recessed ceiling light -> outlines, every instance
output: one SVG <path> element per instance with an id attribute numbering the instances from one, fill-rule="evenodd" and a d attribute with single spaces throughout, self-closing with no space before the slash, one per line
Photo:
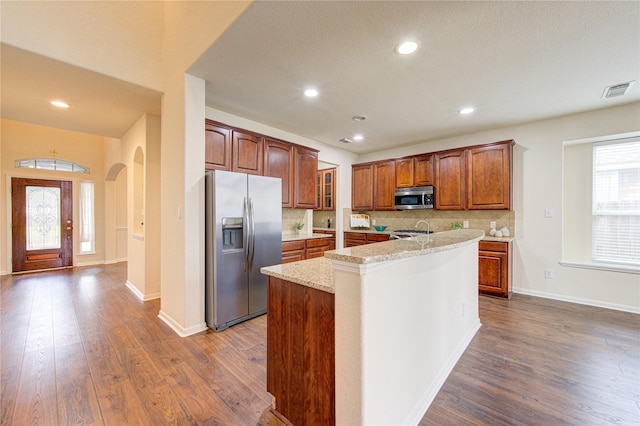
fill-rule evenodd
<path id="1" fill-rule="evenodd" d="M 403 54 L 403 55 L 410 54 L 416 51 L 418 45 L 416 42 L 412 41 L 406 41 L 404 42 L 398 43 L 395 48 L 396 53 Z"/>
<path id="2" fill-rule="evenodd" d="M 56 100 L 49 102 L 53 105 L 60 108 L 69 108 L 69 105 L 66 103 L 62 101 Z"/>
<path id="3" fill-rule="evenodd" d="M 475 111 L 476 110 L 472 107 L 466 107 L 459 110 L 459 114 L 463 114 L 464 115 L 469 114 Z"/>
<path id="4" fill-rule="evenodd" d="M 353 140 L 358 141 L 360 141 L 364 139 L 363 135 L 359 134 L 357 134 L 353 136 Z"/>
<path id="5" fill-rule="evenodd" d="M 316 89 L 310 88 L 304 91 L 305 96 L 310 97 L 315 97 L 318 95 L 318 91 Z"/>

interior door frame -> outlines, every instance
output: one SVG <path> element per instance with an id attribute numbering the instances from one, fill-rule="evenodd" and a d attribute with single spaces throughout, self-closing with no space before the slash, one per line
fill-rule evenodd
<path id="1" fill-rule="evenodd" d="M 9 255 L 7 258 L 12 273 L 20 273 L 57 268 L 65 268 L 73 266 L 73 240 L 74 236 L 73 227 L 74 218 L 75 214 L 73 209 L 74 191 L 74 180 L 70 179 L 57 179 L 52 177 L 32 176 L 17 176 L 7 175 L 7 227 L 7 248 Z M 60 215 L 61 246 L 60 251 L 65 254 L 60 258 L 59 265 L 39 267 L 42 263 L 34 262 L 32 268 L 20 270 L 14 255 L 14 251 L 17 247 L 17 243 L 14 239 L 13 224 L 14 220 L 13 197 L 13 179 L 30 180 L 36 183 L 41 183 L 45 186 L 60 187 L 61 191 L 61 217 Z M 26 241 L 23 241 L 22 251 L 26 253 Z M 59 182 L 61 185 L 46 185 L 52 182 Z M 46 249 L 42 252 L 50 251 Z M 66 221 L 66 225 L 62 223 Z"/>

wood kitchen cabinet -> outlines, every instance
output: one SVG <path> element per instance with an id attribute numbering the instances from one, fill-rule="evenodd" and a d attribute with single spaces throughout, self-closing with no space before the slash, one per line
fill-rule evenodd
<path id="1" fill-rule="evenodd" d="M 512 242 L 479 241 L 479 268 L 478 272 L 479 292 L 483 294 L 507 298 L 511 298 L 512 288 Z"/>
<path id="2" fill-rule="evenodd" d="M 395 188 L 395 160 L 388 160 L 374 163 L 374 201 L 373 210 L 379 211 L 386 210 L 395 210 L 394 192 Z"/>
<path id="3" fill-rule="evenodd" d="M 314 233 L 319 233 L 326 234 L 330 236 L 330 246 L 329 250 L 334 250 L 336 247 L 336 231 L 322 230 L 314 230 Z"/>
<path id="4" fill-rule="evenodd" d="M 414 186 L 418 187 L 421 186 L 427 186 L 434 185 L 433 159 L 433 155 L 429 154 L 424 154 L 415 157 L 414 162 L 415 163 L 414 168 L 415 169 L 414 173 L 415 179 Z"/>
<path id="5" fill-rule="evenodd" d="M 231 171 L 232 142 L 231 137 L 232 130 L 228 128 L 216 125 L 209 122 L 205 122 L 205 170 L 222 170 Z"/>
<path id="6" fill-rule="evenodd" d="M 380 242 L 389 241 L 389 234 L 377 234 L 362 232 L 344 232 L 344 247 L 350 247 Z"/>
<path id="7" fill-rule="evenodd" d="M 436 153 L 434 165 L 435 169 L 435 208 L 441 210 L 464 210 L 466 206 L 466 202 L 465 198 L 466 194 L 466 181 L 465 177 L 466 167 L 464 150 L 453 150 Z"/>
<path id="8" fill-rule="evenodd" d="M 330 168 L 332 169 L 319 170 L 317 174 L 317 210 L 335 210 L 334 196 L 335 192 L 335 168 Z"/>
<path id="9" fill-rule="evenodd" d="M 434 185 L 433 174 L 433 156 L 429 154 L 424 154 L 419 156 L 407 157 L 395 160 L 396 174 L 396 188 L 407 188 Z"/>
<path id="10" fill-rule="evenodd" d="M 262 175 L 263 167 L 263 138 L 257 135 L 241 132 L 234 130 L 232 133 L 232 171 L 257 175 Z"/>
<path id="11" fill-rule="evenodd" d="M 293 208 L 293 202 L 294 173 L 293 166 L 293 145 L 268 138 L 264 138 L 264 149 L 263 172 L 264 176 L 276 177 L 281 179 L 282 185 L 282 207 L 287 208 Z"/>
<path id="12" fill-rule="evenodd" d="M 480 210 L 486 210 L 511 209 L 511 169 L 512 148 L 513 140 L 489 145 L 470 148 L 466 150 L 467 173 L 466 192 L 467 209 Z"/>
<path id="13" fill-rule="evenodd" d="M 331 236 L 327 236 L 326 238 L 313 238 L 282 242 L 282 264 L 287 263 L 324 256 L 324 251 L 335 249 L 335 237 Z"/>
<path id="14" fill-rule="evenodd" d="M 318 151 L 298 146 L 294 146 L 293 150 L 294 162 L 294 181 L 293 208 L 306 209 L 315 209 L 317 202 L 317 188 L 316 183 L 318 167 Z"/>
<path id="15" fill-rule="evenodd" d="M 369 211 L 373 210 L 374 184 L 374 172 L 373 163 L 369 163 L 365 164 L 352 165 L 352 211 Z"/>

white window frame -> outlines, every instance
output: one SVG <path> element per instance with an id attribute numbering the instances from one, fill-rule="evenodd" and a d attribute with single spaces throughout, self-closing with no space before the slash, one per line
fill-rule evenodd
<path id="1" fill-rule="evenodd" d="M 567 238 L 572 239 L 572 235 L 580 240 L 580 236 L 575 233 L 575 229 L 566 235 L 567 230 L 563 229 L 563 239 L 562 259 L 559 263 L 564 266 L 571 267 L 600 270 L 619 272 L 636 274 L 640 274 L 640 265 L 626 263 L 606 262 L 594 261 L 592 248 L 588 249 L 589 254 L 577 255 L 570 248 L 568 253 L 566 248 L 569 244 Z M 609 143 L 628 141 L 640 138 L 640 131 L 626 133 L 602 136 L 593 138 L 565 141 L 564 146 L 588 144 L 592 146 L 596 144 Z M 567 200 L 566 195 L 577 188 L 568 187 L 563 182 L 563 217 L 563 221 L 567 220 L 571 221 L 573 219 L 570 211 L 566 211 L 564 204 Z M 584 228 L 581 232 L 588 233 L 588 241 L 592 242 L 593 222 L 593 202 L 589 202 L 591 210 L 590 214 L 592 219 Z M 567 181 L 567 177 L 563 169 L 563 179 Z M 591 176 L 593 176 L 593 164 L 591 164 Z M 592 187 L 592 181 L 587 184 Z M 567 223 L 563 222 L 564 229 Z M 583 177 L 587 180 L 587 175 Z M 591 193 L 588 197 L 592 197 Z"/>

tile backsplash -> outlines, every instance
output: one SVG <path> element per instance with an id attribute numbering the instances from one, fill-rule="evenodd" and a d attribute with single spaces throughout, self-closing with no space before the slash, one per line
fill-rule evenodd
<path id="1" fill-rule="evenodd" d="M 490 230 L 490 222 L 495 220 L 497 230 L 506 226 L 510 231 L 511 236 L 514 236 L 515 230 L 515 212 L 504 210 L 491 210 L 483 211 L 479 210 L 459 211 L 421 210 L 406 210 L 404 211 L 384 211 L 358 212 L 370 215 L 372 228 L 374 219 L 377 225 L 386 225 L 388 230 L 401 229 L 413 229 L 419 220 L 424 220 L 428 222 L 431 230 L 435 232 L 445 231 L 451 229 L 451 224 L 457 222 L 462 224 L 465 220 L 469 222 L 469 228 L 483 230 L 488 234 Z M 349 226 L 349 217 L 352 212 L 351 209 L 343 209 L 343 216 L 344 230 L 347 231 L 351 229 Z M 425 225 L 421 224 L 419 228 L 426 229 Z"/>

